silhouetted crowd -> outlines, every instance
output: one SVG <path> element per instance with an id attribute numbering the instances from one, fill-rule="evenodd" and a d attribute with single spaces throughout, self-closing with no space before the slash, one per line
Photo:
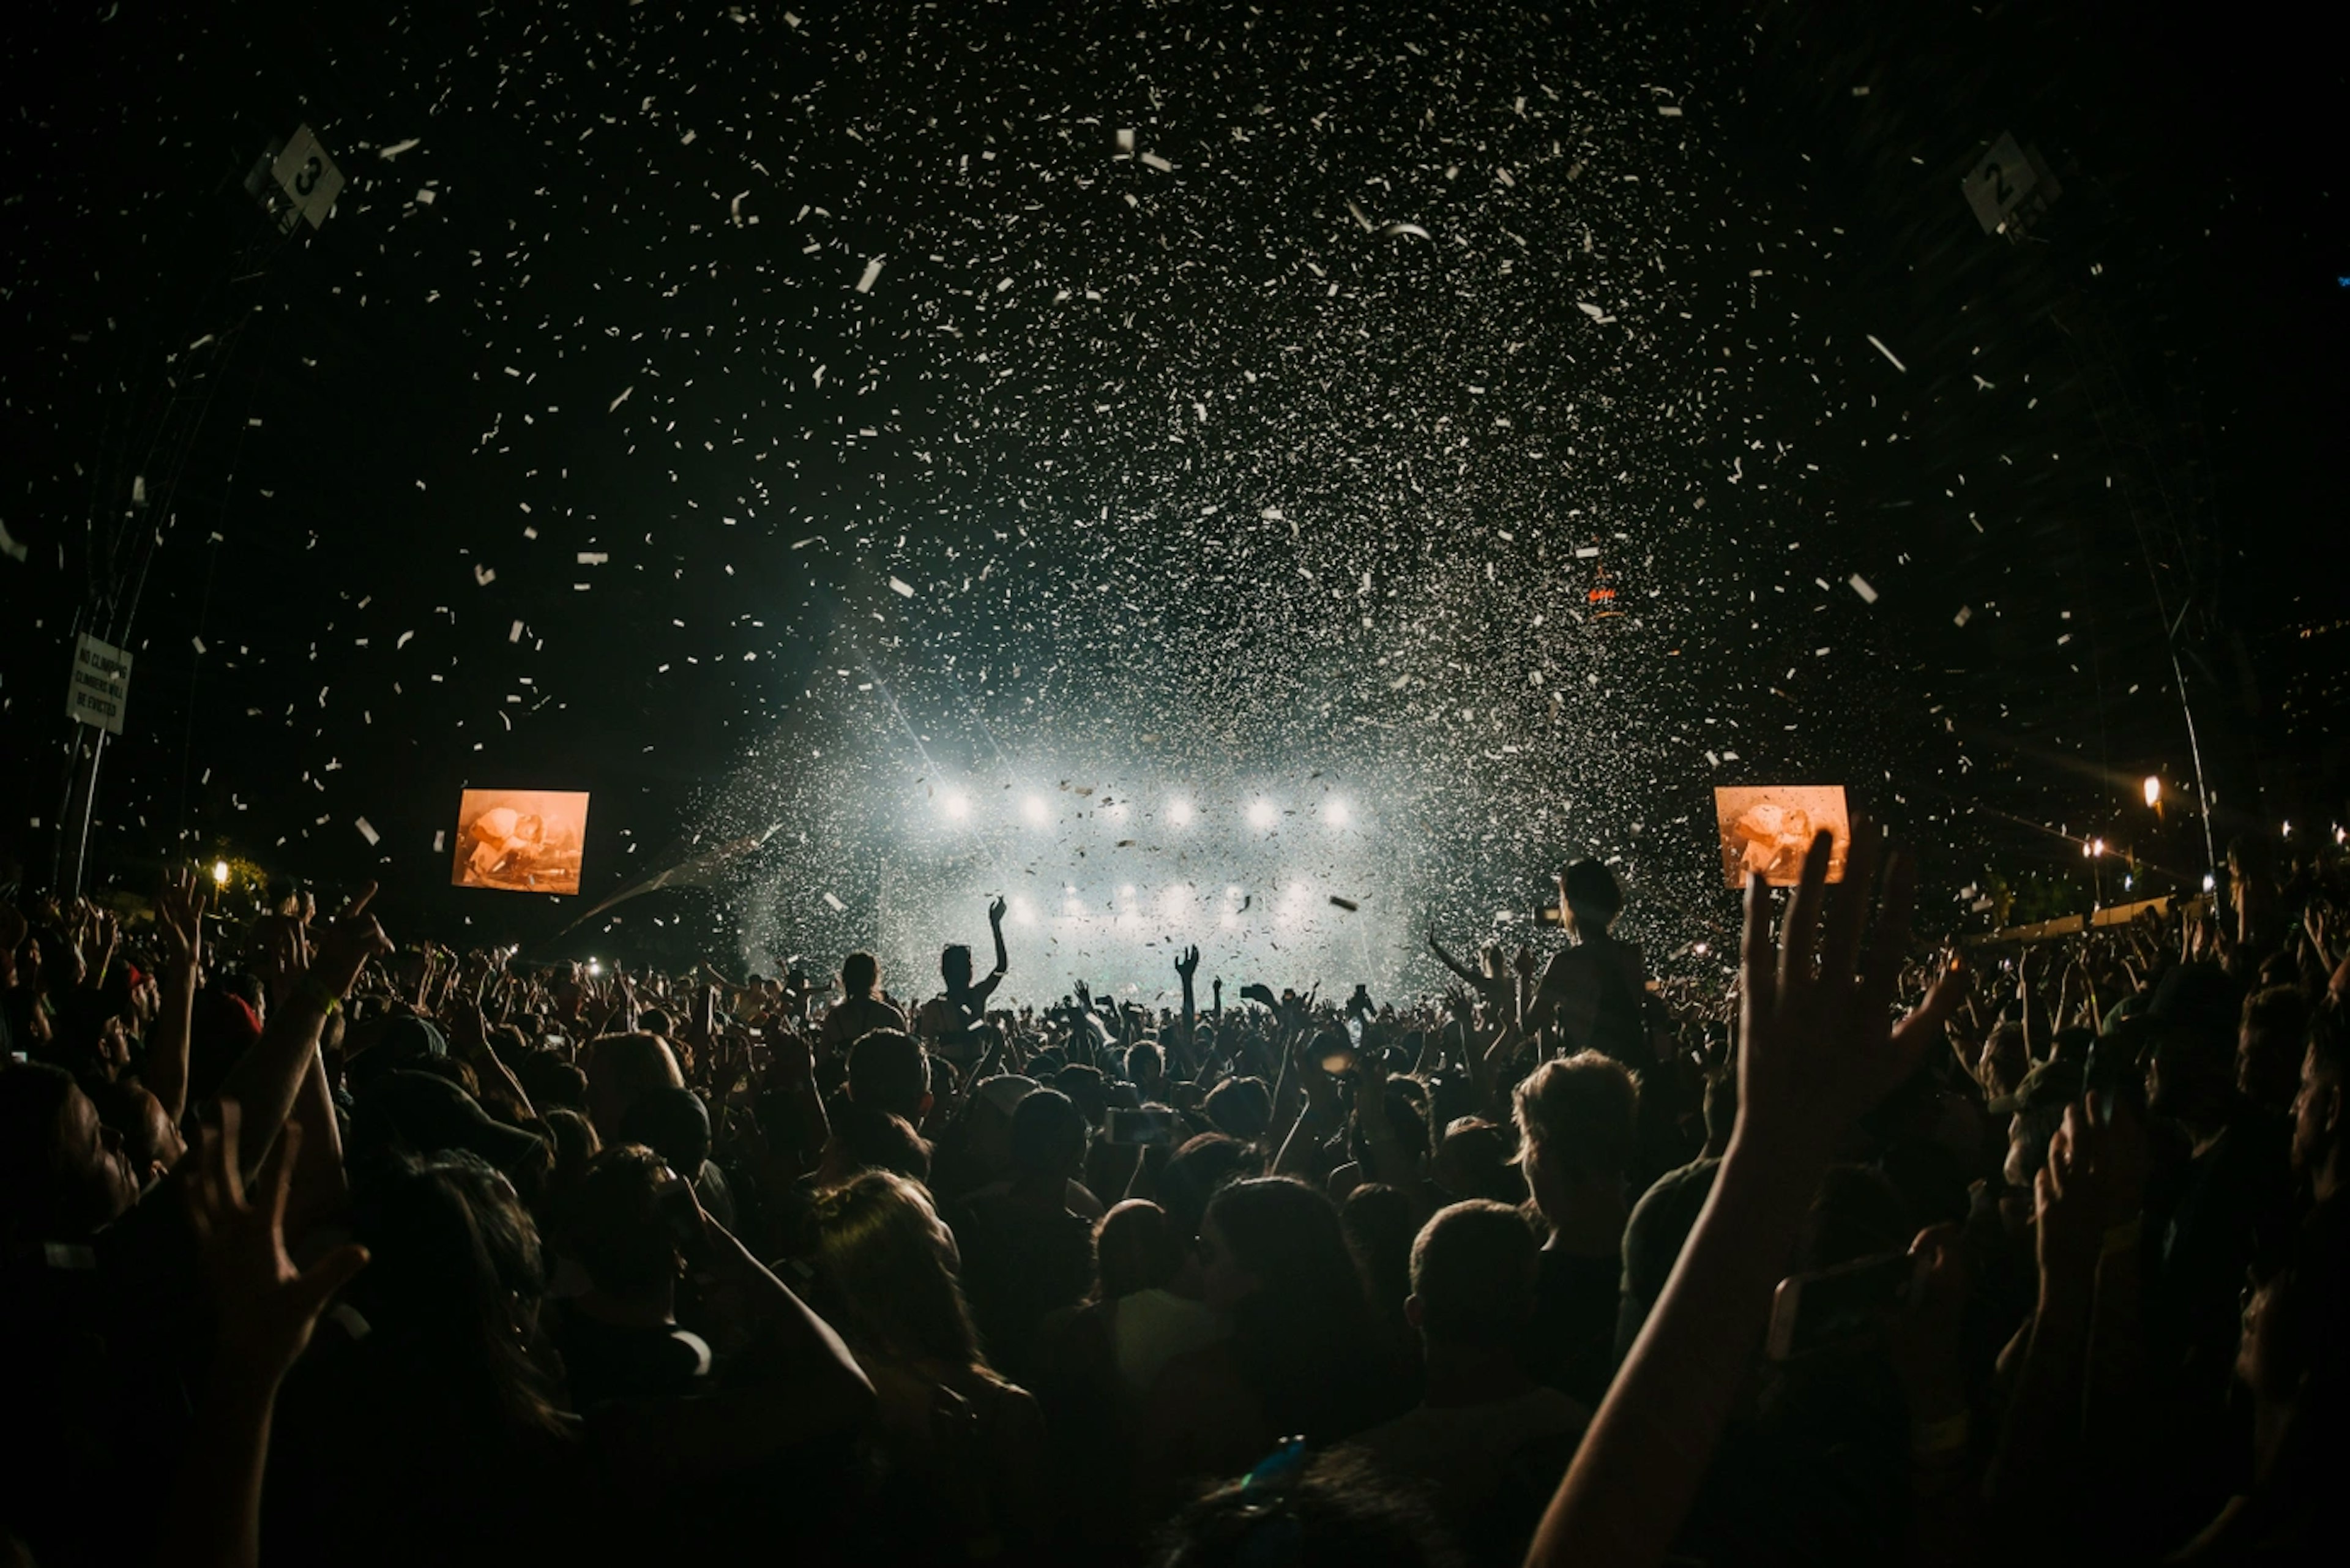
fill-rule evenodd
<path id="1" fill-rule="evenodd" d="M 0 1558 L 61 1568 L 85 1563 L 1068 1563 L 1230 1565 L 1762 1563 L 2343 1561 L 2331 1487 L 2349 1449 L 2350 1231 L 2342 1194 L 2350 881 L 2333 855 L 2239 840 L 2216 895 L 2043 942 L 1934 949 L 1911 938 L 1909 864 L 1863 826 L 1835 884 L 1823 835 L 1792 893 L 1749 888 L 1743 952 L 1722 982 L 1660 981 L 1617 928 L 1625 896 L 1607 867 L 1582 861 L 1558 877 L 1566 933 L 1556 953 L 1431 950 L 1456 979 L 1441 999 L 1336 998 L 1201 975 L 1196 949 L 1176 959 L 1179 1008 L 1072 991 L 1024 1004 L 995 904 L 991 971 L 958 946 L 914 1005 L 860 952 L 831 977 L 660 973 L 393 943 L 359 891 L 329 913 L 301 894 L 224 927 L 193 877 L 109 908 L 24 897 L 0 909 Z"/>

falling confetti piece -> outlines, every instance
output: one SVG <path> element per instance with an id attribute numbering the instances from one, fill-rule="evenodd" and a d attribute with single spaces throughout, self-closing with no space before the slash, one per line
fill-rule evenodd
<path id="1" fill-rule="evenodd" d="M 824 902 L 836 912 L 845 912 L 846 906 L 836 895 L 829 891 L 826 891 L 822 896 Z"/>
<path id="2" fill-rule="evenodd" d="M 613 399 L 608 406 L 608 414 L 616 411 L 619 407 L 629 398 L 634 389 L 632 384 Z"/>
<path id="3" fill-rule="evenodd" d="M 855 286 L 855 291 L 860 294 L 869 294 L 881 274 L 885 264 L 884 257 L 874 257 L 868 261 Z"/>
<path id="4" fill-rule="evenodd" d="M 380 836 L 365 816 L 356 818 L 355 825 L 356 828 L 370 846 L 380 844 Z"/>
<path id="5" fill-rule="evenodd" d="M 894 576 L 889 578 L 889 585 L 891 590 L 902 597 L 910 599 L 915 597 L 915 588 Z"/>
<path id="6" fill-rule="evenodd" d="M 1897 370 L 1906 374 L 1906 367 L 1880 339 L 1872 334 L 1866 336 L 1866 339 Z"/>
<path id="7" fill-rule="evenodd" d="M 1877 602 L 1878 595 L 1876 589 L 1861 575 L 1855 573 L 1848 579 L 1849 585 L 1865 603 L 1873 604 Z"/>

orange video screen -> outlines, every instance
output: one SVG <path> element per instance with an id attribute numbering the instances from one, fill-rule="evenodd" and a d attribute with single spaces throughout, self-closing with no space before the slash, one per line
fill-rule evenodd
<path id="1" fill-rule="evenodd" d="M 1714 791 L 1725 887 L 1742 888 L 1750 873 L 1760 873 L 1770 886 L 1794 886 L 1800 881 L 1804 862 L 1814 836 L 1823 829 L 1833 835 L 1828 881 L 1841 881 L 1850 846 L 1850 824 L 1843 785 L 1762 785 L 1719 788 Z"/>
<path id="2" fill-rule="evenodd" d="M 452 870 L 454 886 L 567 896 L 579 894 L 589 793 L 506 789 L 466 789 L 461 798 Z"/>

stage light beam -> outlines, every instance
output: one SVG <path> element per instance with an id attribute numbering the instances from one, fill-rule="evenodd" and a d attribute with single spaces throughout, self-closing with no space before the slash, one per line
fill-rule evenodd
<path id="1" fill-rule="evenodd" d="M 950 790 L 941 798 L 942 810 L 949 818 L 955 821 L 962 821 L 969 818 L 971 805 L 968 795 L 960 790 Z"/>
<path id="2" fill-rule="evenodd" d="M 1349 826 L 1351 819 L 1351 811 L 1347 803 L 1342 799 L 1330 801 L 1326 806 L 1323 813 L 1326 822 L 1331 826 L 1340 828 Z"/>

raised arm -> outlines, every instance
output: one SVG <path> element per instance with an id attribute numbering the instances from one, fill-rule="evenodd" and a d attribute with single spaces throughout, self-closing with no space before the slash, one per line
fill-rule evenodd
<path id="1" fill-rule="evenodd" d="M 1956 977 L 1946 975 L 1898 1026 L 1888 1023 L 1908 934 L 1913 877 L 1906 856 L 1893 855 L 1874 929 L 1868 918 L 1878 846 L 1864 823 L 1855 822 L 1846 879 L 1827 885 L 1830 836 L 1816 835 L 1773 952 L 1767 893 L 1759 877 L 1748 879 L 1744 933 L 1740 1111 L 1715 1186 L 1655 1309 L 1629 1353 L 1541 1522 L 1526 1562 L 1540 1568 L 1651 1568 L 1675 1541 L 1738 1394 L 1813 1195 L 1846 1127 L 1913 1069 L 1957 994 Z"/>
<path id="2" fill-rule="evenodd" d="M 160 1012 L 151 1035 L 145 1081 L 167 1116 L 176 1127 L 185 1111 L 194 992 L 202 959 L 201 924 L 206 900 L 196 891 L 197 879 L 192 872 L 167 879 L 157 898 L 157 926 L 163 970 Z"/>
<path id="3" fill-rule="evenodd" d="M 276 1158 L 255 1175 L 249 1202 L 240 1148 L 241 1109 L 233 1098 L 222 1099 L 218 1127 L 200 1132 L 189 1194 L 192 1224 L 197 1236 L 221 1333 L 204 1390 L 194 1409 L 187 1447 L 172 1493 L 158 1560 L 166 1568 L 250 1568 L 259 1563 L 260 1509 L 274 1406 L 280 1382 L 308 1342 L 313 1326 L 333 1293 L 369 1262 L 363 1247 L 341 1246 L 298 1272 L 286 1251 L 283 1223 L 290 1167 L 299 1154 L 300 1129 L 289 1128 Z"/>
<path id="4" fill-rule="evenodd" d="M 1427 939 L 1429 949 L 1449 971 L 1473 989 L 1482 990 L 1487 978 L 1470 969 L 1443 947 L 1431 925 Z"/>
<path id="5" fill-rule="evenodd" d="M 369 959 L 392 950 L 392 943 L 366 909 L 377 888 L 369 883 L 338 917 L 321 927 L 315 950 L 301 927 L 289 928 L 279 959 L 280 996 L 273 1001 L 262 1036 L 234 1065 L 223 1088 L 223 1097 L 235 1097 L 243 1107 L 244 1157 L 250 1165 L 267 1153 L 294 1105 L 296 1094 L 317 1054 L 321 1031 L 328 1012 L 339 1007 Z"/>

